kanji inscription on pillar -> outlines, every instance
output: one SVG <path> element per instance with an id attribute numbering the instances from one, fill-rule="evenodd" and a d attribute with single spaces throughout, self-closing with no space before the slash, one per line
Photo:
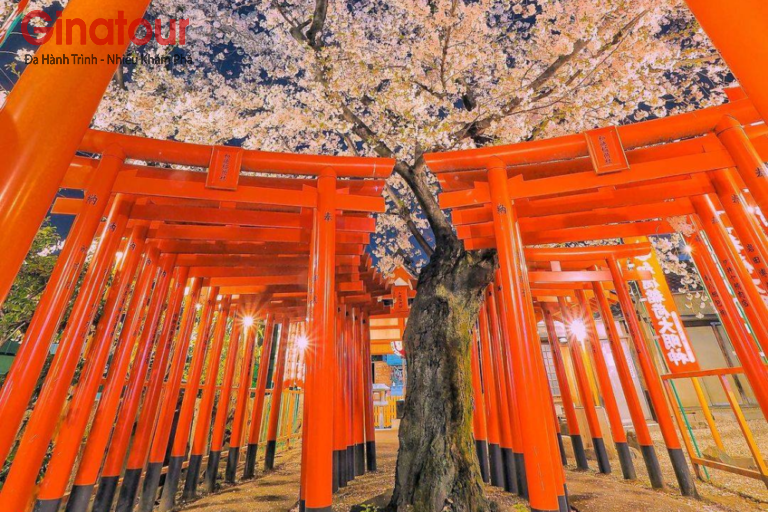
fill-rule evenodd
<path id="1" fill-rule="evenodd" d="M 734 229 L 730 224 L 725 223 L 726 230 L 742 262 L 749 273 L 756 288 L 758 293 L 764 302 L 768 305 L 768 293 L 763 285 L 762 279 L 766 277 L 760 271 L 764 269 L 759 269 L 754 266 L 760 264 L 759 256 L 756 249 L 753 245 L 749 244 L 744 245 L 737 236 Z M 743 300 L 749 302 L 745 292 L 741 291 L 743 297 L 739 297 L 740 302 Z"/>

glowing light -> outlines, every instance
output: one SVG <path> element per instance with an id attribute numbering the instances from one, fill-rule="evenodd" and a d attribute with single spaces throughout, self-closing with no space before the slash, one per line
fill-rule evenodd
<path id="1" fill-rule="evenodd" d="M 251 316 L 245 316 L 242 321 L 243 325 L 247 328 L 251 327 L 254 323 L 254 318 Z"/>
<path id="2" fill-rule="evenodd" d="M 124 255 L 125 254 L 121 251 L 117 251 L 115 254 L 115 258 L 118 263 L 123 259 Z"/>
<path id="3" fill-rule="evenodd" d="M 202 304 L 198 303 L 195 306 L 196 310 L 200 310 L 202 308 Z"/>
<path id="4" fill-rule="evenodd" d="M 571 321 L 568 327 L 570 332 L 579 342 L 583 342 L 587 337 L 587 329 L 585 324 L 583 320 L 578 318 Z"/>
<path id="5" fill-rule="evenodd" d="M 752 206 L 748 206 L 747 209 L 749 213 L 754 214 L 756 212 L 756 208 Z"/>
<path id="6" fill-rule="evenodd" d="M 298 349 L 303 352 L 303 351 L 307 349 L 309 345 L 309 340 L 306 335 L 301 335 L 297 337 L 296 342 Z"/>
<path id="7" fill-rule="evenodd" d="M 691 253 L 692 255 L 693 250 L 692 246 L 691 246 L 687 244 L 682 248 L 683 252 L 690 255 Z"/>

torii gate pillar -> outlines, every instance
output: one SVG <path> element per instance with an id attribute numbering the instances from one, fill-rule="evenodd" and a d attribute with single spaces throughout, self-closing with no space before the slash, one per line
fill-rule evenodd
<path id="1" fill-rule="evenodd" d="M 59 66 L 29 65 L 13 88 L 0 112 L 0 139 L 3 143 L 3 157 L 0 163 L 0 246 L 0 304 L 2 304 L 59 188 L 61 182 L 117 67 L 117 63 L 109 63 L 108 55 L 123 55 L 130 41 L 129 37 L 115 38 L 116 44 L 97 45 L 90 37 L 84 45 L 75 40 L 72 45 L 57 44 L 54 37 L 40 47 L 38 54 L 56 57 L 74 54 L 95 55 L 97 64 L 70 64 Z M 81 20 L 89 27 L 96 19 L 116 19 L 119 11 L 128 21 L 142 17 L 151 0 L 72 0 L 55 24 L 60 25 L 67 20 Z"/>
<path id="2" fill-rule="evenodd" d="M 531 299 L 525 271 L 520 234 L 515 211 L 510 198 L 506 170 L 502 162 L 498 161 L 488 166 L 488 182 L 490 191 L 494 230 L 499 258 L 502 295 L 509 307 L 505 309 L 508 326 L 517 326 L 511 334 L 510 347 L 513 352 L 514 377 L 517 388 L 527 390 L 520 394 L 519 401 L 523 441 L 527 448 L 524 461 L 526 474 L 532 476 L 527 483 L 531 510 L 553 512 L 565 508 L 564 490 L 555 474 L 551 455 L 553 451 L 549 443 L 554 441 L 554 434 L 548 427 L 551 420 L 549 408 L 544 405 L 549 398 L 545 393 L 546 382 L 542 382 L 543 372 L 537 371 L 538 366 L 544 366 L 538 337 L 531 331 L 532 327 L 522 307 L 513 307 Z"/>
<path id="3" fill-rule="evenodd" d="M 317 263 L 310 278 L 314 283 L 313 303 L 311 309 L 310 345 L 307 354 L 307 369 L 314 374 L 308 378 L 305 393 L 305 411 L 309 413 L 310 427 L 304 430 L 303 449 L 307 452 L 306 463 L 302 465 L 302 477 L 304 508 L 307 512 L 329 512 L 332 506 L 333 414 L 333 394 L 324 387 L 333 382 L 336 369 L 334 343 L 335 309 L 336 173 L 331 169 L 325 169 L 318 179 L 318 200 L 314 223 L 315 239 L 312 250 L 317 251 Z"/>
<path id="4" fill-rule="evenodd" d="M 768 4 L 763 0 L 734 0 L 727 2 L 719 0 L 686 0 L 690 9 L 742 86 L 764 120 L 768 121 L 768 90 L 765 86 L 768 81 L 768 68 L 760 63 L 768 62 L 768 40 L 764 37 L 768 30 Z"/>

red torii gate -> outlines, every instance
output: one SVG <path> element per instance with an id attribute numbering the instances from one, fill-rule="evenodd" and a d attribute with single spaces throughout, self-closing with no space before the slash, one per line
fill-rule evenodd
<path id="1" fill-rule="evenodd" d="M 213 161 L 228 167 L 233 160 L 241 159 L 243 168 L 249 170 L 254 161 L 270 161 L 267 171 L 312 168 L 319 179 L 315 194 L 309 189 L 284 191 L 289 207 L 316 209 L 323 214 L 312 219 L 313 237 L 309 242 L 265 241 L 262 234 L 249 233 L 255 240 L 244 243 L 228 242 L 213 244 L 219 253 L 230 252 L 237 247 L 245 254 L 276 254 L 285 249 L 274 244 L 305 244 L 301 249 L 316 255 L 308 269 L 311 277 L 309 309 L 314 335 L 330 341 L 333 309 L 325 299 L 333 303 L 336 231 L 324 223 L 327 214 L 333 221 L 337 211 L 354 205 L 336 190 L 336 176 L 343 176 L 343 164 L 327 157 L 299 157 L 223 149 L 215 150 L 201 146 L 161 142 L 133 145 L 135 139 L 113 134 L 85 133 L 116 65 L 93 65 L 76 65 L 53 68 L 31 67 L 23 74 L 0 113 L 0 139 L 8 144 L 7 156 L 0 165 L 0 222 L 4 227 L 0 239 L 3 249 L 0 262 L 0 301 L 4 299 L 29 246 L 57 191 L 82 170 L 88 176 L 89 162 L 72 157 L 78 148 L 102 154 L 96 175 L 80 187 L 86 189 L 86 200 L 62 254 L 66 264 L 57 267 L 50 292 L 40 304 L 40 310 L 60 312 L 38 320 L 26 336 L 50 340 L 84 261 L 84 251 L 91 243 L 107 205 L 106 197 L 112 192 L 116 194 L 100 236 L 94 265 L 90 268 L 73 313 L 76 322 L 68 324 L 56 361 L 62 361 L 50 377 L 71 375 L 81 341 L 93 318 L 93 305 L 100 294 L 125 230 L 130 228 L 130 239 L 125 244 L 127 257 L 119 265 L 127 276 L 141 267 L 134 307 L 127 321 L 138 326 L 144 317 L 159 320 L 163 301 L 156 298 L 158 290 L 171 291 L 174 303 L 183 303 L 183 285 L 187 278 L 175 263 L 181 250 L 177 241 L 161 238 L 155 243 L 147 243 L 147 232 L 155 228 L 150 225 L 127 227 L 134 195 L 164 195 L 155 187 L 164 185 L 154 177 L 141 175 L 141 168 L 132 176 L 119 172 L 125 157 L 140 158 L 159 149 L 173 155 L 176 164 L 207 166 Z M 522 211 L 526 196 L 542 198 L 539 207 L 548 208 L 546 197 L 551 186 L 562 187 L 563 193 L 588 190 L 596 196 L 578 200 L 594 201 L 602 194 L 599 187 L 621 185 L 627 177 L 626 172 L 614 182 L 609 174 L 600 177 L 581 175 L 587 181 L 580 183 L 577 173 L 568 180 L 541 180 L 535 184 L 512 183 L 511 194 L 505 167 L 515 163 L 532 163 L 531 172 L 559 173 L 558 168 L 580 159 L 586 163 L 585 141 L 579 136 L 559 140 L 563 147 L 517 145 L 508 161 L 493 147 L 489 153 L 476 152 L 470 159 L 482 158 L 489 175 L 488 202 L 492 202 L 493 234 L 500 246 L 502 269 L 500 275 L 501 297 L 507 309 L 501 315 L 518 340 L 530 339 L 531 320 L 536 317 L 529 300 L 524 300 L 531 290 L 525 278 L 522 242 L 511 200 Z M 768 54 L 768 43 L 755 37 L 768 31 L 768 6 L 758 0 L 740 0 L 734 5 L 704 0 L 687 0 L 740 80 L 764 120 L 768 114 L 768 92 L 764 87 L 766 71 L 753 64 Z M 759 157 L 764 143 L 760 136 L 750 145 L 755 135 L 727 120 L 717 130 L 726 152 L 721 149 L 699 152 L 683 143 L 675 146 L 676 158 L 669 158 L 666 164 L 675 164 L 676 169 L 664 170 L 660 165 L 643 167 L 643 155 L 627 152 L 628 162 L 636 169 L 641 166 L 642 180 L 657 179 L 667 187 L 708 185 L 704 183 L 681 183 L 668 177 L 735 167 L 757 203 L 764 211 L 768 205 L 765 170 Z M 706 224 L 707 237 L 720 258 L 727 256 L 726 273 L 759 339 L 765 339 L 764 313 L 755 299 L 757 293 L 734 248 L 723 234 L 724 226 Z M 147 5 L 147 0 L 128 5 L 119 0 L 72 0 L 59 21 L 77 18 L 89 24 L 96 18 L 114 17 L 119 10 L 134 18 L 140 17 Z M 31 393 L 29 382 L 16 370 L 0 392 L 0 412 L 9 418 L 14 436 L 27 400 Z M 304 478 L 302 487 L 307 509 L 326 510 L 330 505 L 327 465 L 324 456 L 305 472 L 319 479 Z M 49 41 L 40 50 L 55 56 L 64 53 L 94 54 L 100 62 L 109 54 L 123 54 L 127 43 L 99 46 L 89 43 L 62 48 Z M 179 181 L 176 198 L 232 202 L 232 190 L 208 191 L 201 180 Z M 544 237 L 528 233 L 527 241 L 604 237 L 616 233 L 627 235 L 626 227 L 616 228 L 608 226 L 600 236 L 595 228 L 564 228 Z M 545 396 L 536 352 L 520 343 L 515 358 L 530 371 L 537 400 Z M 735 215 L 731 220 L 740 237 L 757 243 L 754 257 L 765 258 L 764 245 L 749 215 Z M 675 118 L 682 125 L 665 133 L 673 139 L 710 131 L 714 126 L 694 115 Z M 250 204 L 282 205 L 273 201 L 274 188 L 245 185 L 235 201 Z M 327 375 L 333 363 L 332 351 L 326 348 L 312 355 L 308 385 L 312 390 L 313 374 Z M 717 220 L 717 212 L 708 196 L 690 201 L 699 216 Z M 130 279 L 129 275 L 107 298 L 115 303 L 109 308 L 117 318 Z M 664 221 L 654 220 L 633 224 L 633 235 L 646 235 L 668 226 Z M 150 323 L 150 331 L 135 334 L 141 346 L 146 347 L 157 329 L 163 339 L 174 324 L 170 320 L 167 328 Z M 331 450 L 328 431 L 317 432 L 313 429 L 308 437 L 325 451 Z M 633 148 L 633 128 L 621 127 L 617 132 L 624 149 Z M 34 368 L 40 366 L 40 345 L 29 343 L 25 353 Z M 756 121 L 748 105 L 744 104 L 746 117 L 735 110 L 729 113 L 743 125 Z M 65 391 L 51 379 L 45 388 L 46 398 L 55 398 Z M 535 162 L 538 149 L 563 161 L 540 165 Z M 306 415 L 323 426 L 331 424 L 326 410 Z M 560 493 L 556 473 L 555 480 L 542 482 L 543 492 Z M 15 461 L 16 475 L 31 473 L 28 461 Z M 7 455 L 9 448 L 6 436 L 0 436 L 0 453 Z M 708 285 L 714 290 L 721 281 L 710 271 Z M 229 182 L 228 172 L 219 172 L 211 181 Z M 546 419 L 545 411 L 528 412 L 532 419 Z M 328 278 L 317 287 L 311 284 L 315 275 Z M 719 293 L 722 312 L 732 306 Z M 749 371 L 760 377 L 762 365 L 754 364 Z M 114 325 L 105 322 L 101 336 L 107 336 Z M 735 203 L 748 208 L 750 198 L 744 196 Z M 365 168 L 367 163 L 346 160 L 352 167 Z M 707 244 L 699 232 L 691 242 Z M 7 486 L 0 500 L 13 499 Z M 390 162 L 380 161 L 387 175 L 391 169 Z M 720 193 L 717 178 L 712 178 L 716 193 Z M 727 187 L 732 172 L 720 184 Z M 285 233 L 269 233 L 277 237 L 291 236 Z M 474 237 L 480 246 L 485 235 Z M 526 320 L 519 323 L 509 323 L 515 318 Z M 460 158 L 456 153 L 442 158 Z M 593 140 L 599 142 L 601 135 L 595 134 Z M 611 195 L 608 200 L 619 200 L 618 196 Z M 51 103 L 50 98 L 66 98 Z M 527 403 L 521 403 L 522 410 L 527 410 Z M 20 492 L 29 492 L 23 485 Z M 613 212 L 620 216 L 628 212 Z"/>
<path id="2" fill-rule="evenodd" d="M 244 151 L 238 148 L 211 147 L 89 131 L 80 148 L 103 156 L 101 160 L 76 156 L 61 186 L 86 190 L 84 200 L 61 199 L 54 204 L 53 213 L 78 213 L 42 302 L 51 307 L 39 308 L 0 394 L 0 408 L 8 426 L 0 447 L 7 455 L 36 380 L 86 254 L 77 248 L 89 246 L 104 211 L 109 211 L 95 256 L 33 413 L 25 429 L 0 504 L 23 510 L 34 491 L 34 479 L 56 425 L 48 418 L 57 416 L 79 357 L 83 339 L 100 299 L 106 277 L 120 247 L 126 278 L 110 289 L 109 320 L 115 323 L 142 252 L 145 259 L 129 308 L 129 333 L 140 328 L 143 308 L 152 291 L 144 325 L 157 325 L 173 272 L 172 312 L 181 309 L 185 281 L 192 279 L 195 296 L 202 287 L 209 291 L 198 334 L 204 342 L 216 308 L 218 321 L 210 349 L 215 361 L 223 348 L 226 317 L 253 295 L 260 311 L 275 303 L 282 314 L 309 316 L 312 343 L 306 359 L 309 370 L 305 392 L 305 449 L 317 454 L 302 467 L 309 483 L 302 489 L 310 510 L 331 505 L 332 394 L 312 391 L 313 378 L 325 382 L 335 374 L 334 339 L 335 297 L 365 305 L 384 284 L 375 275 L 358 270 L 373 222 L 365 212 L 384 210 L 380 192 L 394 162 L 380 159 L 315 157 Z M 139 401 L 155 331 L 145 327 L 139 340 L 141 366 L 131 369 L 131 380 L 109 451 L 96 495 L 95 510 L 110 510 Z M 100 410 L 81 462 L 67 509 L 88 506 L 118 404 L 121 386 L 112 386 L 100 403 Z M 81 417 L 76 419 L 72 438 L 59 438 L 38 504 L 53 510 L 59 506 L 85 425 Z M 118 506 L 131 508 L 146 457 L 132 455 L 147 449 L 132 450 Z M 209 419 L 198 419 L 184 496 L 194 495 L 207 436 L 201 428 Z M 165 507 L 171 506 L 188 443 L 177 435 L 163 501 Z M 141 410 L 140 429 L 149 426 L 156 410 L 161 372 L 153 369 L 148 406 Z M 126 159 L 208 167 L 208 173 L 124 164 Z M 260 415 L 255 407 L 245 471 L 252 473 L 260 429 L 255 427 Z M 175 323 L 168 314 L 162 331 L 168 347 L 154 363 L 164 365 Z M 80 407 L 92 405 L 98 382 L 77 390 Z M 297 174 L 299 179 L 241 175 L 241 169 Z M 101 361 L 107 355 L 112 327 L 106 324 L 97 343 Z M 210 415 L 216 387 L 205 385 L 201 413 Z M 130 352 L 125 349 L 114 374 L 125 373 Z M 193 400 L 181 405 L 186 424 L 191 421 Z M 208 465 L 215 465 L 221 438 L 218 432 Z M 204 366 L 200 355 L 191 376 L 195 382 Z M 225 374 L 231 383 L 234 361 L 227 363 Z M 228 173 L 236 177 L 222 186 L 217 180 Z M 182 321 L 188 335 L 194 315 Z M 130 239 L 121 245 L 123 232 L 130 232 Z M 327 427 L 306 429 L 307 422 Z M 308 304 L 299 299 L 310 291 Z M 215 377 L 208 369 L 206 382 Z M 327 465 L 322 451 L 328 450 Z"/>
<path id="3" fill-rule="evenodd" d="M 706 220 L 703 227 L 719 260 L 725 263 L 726 275 L 735 291 L 760 343 L 768 343 L 765 321 L 768 309 L 761 298 L 768 280 L 766 235 L 755 216 L 755 206 L 768 207 L 759 196 L 766 183 L 762 153 L 768 153 L 766 130 L 753 108 L 738 90 L 729 91 L 734 103 L 668 118 L 552 139 L 514 145 L 425 155 L 426 161 L 443 185 L 440 206 L 453 209 L 452 218 L 467 249 L 496 247 L 501 263 L 499 282 L 502 301 L 516 306 L 501 307 L 509 325 L 523 325 L 508 338 L 514 356 L 509 370 L 519 389 L 529 389 L 528 396 L 517 397 L 523 445 L 534 453 L 551 452 L 553 433 L 525 426 L 546 424 L 546 414 L 528 410 L 529 404 L 541 404 L 547 387 L 542 372 L 537 379 L 525 371 L 542 365 L 535 332 L 532 313 L 516 303 L 530 301 L 531 293 L 522 246 L 640 236 L 675 232 L 668 219 L 699 217 Z M 533 508 L 555 511 L 556 497 L 562 495 L 559 470 L 546 470 L 526 456 L 525 471 L 546 475 L 530 493 Z M 768 376 L 752 339 L 730 329 L 746 357 L 745 370 L 755 388 L 768 383 Z M 694 492 L 671 419 L 667 414 L 665 436 L 682 490 L 687 493 Z M 739 256 L 739 251 L 727 231 L 731 225 L 749 253 L 757 283 Z M 698 267 L 713 268 L 709 251 L 693 251 Z M 615 282 L 619 271 L 615 258 L 607 260 Z M 723 201 L 728 215 L 718 214 L 718 200 Z M 656 387 L 657 404 L 663 403 L 662 387 Z M 760 399 L 764 411 L 768 411 L 768 396 Z M 713 283 L 707 283 L 713 296 L 717 296 Z M 755 200 L 745 192 L 747 185 Z"/>
<path id="4" fill-rule="evenodd" d="M 638 274 L 620 269 L 617 263 L 622 259 L 609 252 L 617 246 L 608 246 L 603 249 L 609 257 L 602 261 L 571 262 L 581 268 L 608 268 L 612 278 L 623 278 L 637 281 L 642 300 L 647 306 L 649 316 L 661 354 L 670 372 L 662 377 L 673 412 L 697 475 L 701 478 L 700 466 L 707 466 L 768 482 L 768 470 L 727 380 L 728 375 L 744 373 L 757 395 L 764 395 L 766 377 L 765 362 L 758 350 L 758 345 L 739 318 L 739 312 L 732 300 L 723 298 L 730 295 L 721 279 L 712 279 L 715 264 L 701 240 L 692 243 L 693 253 L 705 285 L 712 297 L 734 348 L 743 364 L 741 368 L 723 368 L 701 369 L 663 274 L 660 264 L 643 238 L 624 240 L 646 249 L 626 261 L 637 269 Z M 701 457 L 685 427 L 684 410 L 676 408 L 677 396 L 672 380 L 689 378 L 715 444 L 721 449 L 725 449 L 700 381 L 703 377 L 718 377 L 756 464 L 756 471 L 735 467 L 719 461 L 711 461 Z M 631 391 L 631 379 L 627 370 L 622 368 L 624 359 L 614 357 L 638 438 L 647 437 L 642 431 L 647 431 L 639 407 L 631 403 L 635 398 Z M 614 354 L 622 354 L 620 344 L 613 342 L 618 339 L 606 299 L 606 292 L 594 281 L 591 287 Z M 584 312 L 577 317 L 588 326 L 591 322 L 590 305 L 584 301 L 585 291 L 575 286 L 586 277 L 585 272 L 560 272 L 571 276 L 556 277 L 558 283 L 570 282 L 574 283 L 575 294 Z M 625 316 L 628 320 L 630 336 L 635 342 L 642 339 L 637 320 L 631 310 L 631 301 L 618 286 L 616 292 Z M 601 390 L 610 389 L 605 375 L 600 376 L 602 355 L 593 347 L 593 357 L 598 375 Z M 537 250 L 538 255 L 553 259 L 570 256 L 574 249 Z M 659 411 L 658 402 L 651 393 L 654 409 Z M 605 281 L 606 277 L 594 272 L 595 279 Z M 613 432 L 620 423 L 614 419 L 611 423 Z M 671 427 L 662 425 L 662 431 L 672 431 Z M 757 396 L 758 403 L 764 402 L 764 396 Z M 544 259 L 554 266 L 560 263 Z M 553 332 L 547 324 L 551 341 Z M 730 304 L 730 310 L 724 307 L 725 302 Z M 606 409 L 610 399 L 606 395 Z M 768 417 L 763 407 L 763 416 Z M 541 306 L 546 310 L 548 305 Z"/>

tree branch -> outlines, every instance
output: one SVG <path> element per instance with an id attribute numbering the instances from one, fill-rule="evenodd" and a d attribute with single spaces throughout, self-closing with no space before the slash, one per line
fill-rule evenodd
<path id="1" fill-rule="evenodd" d="M 375 151 L 377 155 L 386 158 L 392 158 L 394 155 L 393 151 L 382 141 L 381 141 L 376 133 L 339 98 L 338 99 L 339 107 L 342 112 L 342 116 L 344 120 L 353 125 L 352 131 Z M 324 85 L 327 89 L 327 84 L 325 81 Z"/>
<path id="2" fill-rule="evenodd" d="M 434 250 L 415 224 L 410 215 L 410 213 L 404 202 L 399 197 L 395 190 L 387 183 L 385 189 L 391 200 L 396 206 L 397 214 L 406 224 L 409 230 L 428 257 L 431 257 L 434 252 Z"/>
<path id="3" fill-rule="evenodd" d="M 312 22 L 306 34 L 307 39 L 310 46 L 315 49 L 319 49 L 322 43 L 319 38 L 323 30 L 327 14 L 328 0 L 316 0 L 314 12 L 312 18 Z"/>
<path id="4" fill-rule="evenodd" d="M 416 80 L 413 80 L 412 83 L 424 91 L 438 99 L 442 100 L 446 99 L 448 95 L 445 93 L 441 93 L 422 83 Z"/>
<path id="5" fill-rule="evenodd" d="M 468 137 L 476 139 L 495 122 L 511 114 L 522 103 L 523 98 L 515 96 L 504 105 L 498 112 L 472 122 L 453 134 L 453 138 L 458 142 Z M 574 43 L 572 51 L 570 53 L 560 56 L 553 62 L 529 84 L 526 88 L 538 92 L 544 84 L 548 82 L 561 68 L 570 62 L 587 46 L 587 41 L 579 40 Z"/>
<path id="6" fill-rule="evenodd" d="M 355 156 L 360 156 L 356 146 L 350 135 L 346 133 L 341 134 L 341 138 L 342 137 L 349 148 Z"/>
<path id="7" fill-rule="evenodd" d="M 426 165 L 422 154 L 417 156 L 414 166 L 410 166 L 399 160 L 393 170 L 404 179 L 415 195 L 435 235 L 435 245 L 447 244 L 452 245 L 459 242 L 447 217 L 440 207 L 428 185 L 426 178 Z"/>
<path id="8" fill-rule="evenodd" d="M 447 27 L 441 51 L 440 68 L 440 78 L 441 86 L 444 93 L 446 90 L 446 70 L 448 55 L 448 51 L 454 26 L 450 25 Z M 453 0 L 451 4 L 450 16 L 454 18 L 458 4 L 458 0 Z"/>
<path id="9" fill-rule="evenodd" d="M 589 42 L 585 40 L 576 40 L 570 53 L 560 56 L 548 66 L 533 80 L 524 88 L 532 90 L 535 94 L 534 101 L 538 101 L 550 95 L 555 89 L 544 91 L 543 87 L 554 77 L 559 70 L 576 58 Z M 500 111 L 480 119 L 470 122 L 452 135 L 453 140 L 459 142 L 468 137 L 476 139 L 495 122 L 516 112 L 516 108 L 522 103 L 523 98 L 515 96 L 502 106 Z M 644 10 L 620 28 L 608 42 L 601 47 L 597 53 L 598 57 L 623 41 L 640 20 L 648 12 Z M 571 77 L 571 81 L 577 77 Z"/>
<path id="10" fill-rule="evenodd" d="M 331 90 L 326 74 L 326 68 L 320 57 L 323 48 L 308 41 L 310 33 L 316 42 L 321 37 L 327 12 L 327 0 L 315 0 L 315 16 L 312 22 L 312 26 L 306 35 L 302 34 L 313 51 L 319 66 L 318 80 L 330 102 L 335 103 L 340 110 L 342 118 L 352 125 L 352 132 L 364 142 L 370 146 L 377 155 L 388 158 L 393 158 L 395 154 L 369 125 L 365 123 L 349 106 L 342 96 L 336 91 Z M 435 236 L 436 245 L 447 245 L 454 246 L 460 243 L 445 213 L 441 209 L 437 200 L 430 189 L 426 175 L 427 169 L 420 151 L 413 165 L 398 159 L 394 169 L 404 180 L 414 194 L 426 217 Z M 420 245 L 424 242 L 425 250 L 429 254 L 432 249 L 415 226 L 410 230 Z M 292 27 L 291 34 L 296 27 L 287 14 L 273 1 L 274 6 Z"/>

